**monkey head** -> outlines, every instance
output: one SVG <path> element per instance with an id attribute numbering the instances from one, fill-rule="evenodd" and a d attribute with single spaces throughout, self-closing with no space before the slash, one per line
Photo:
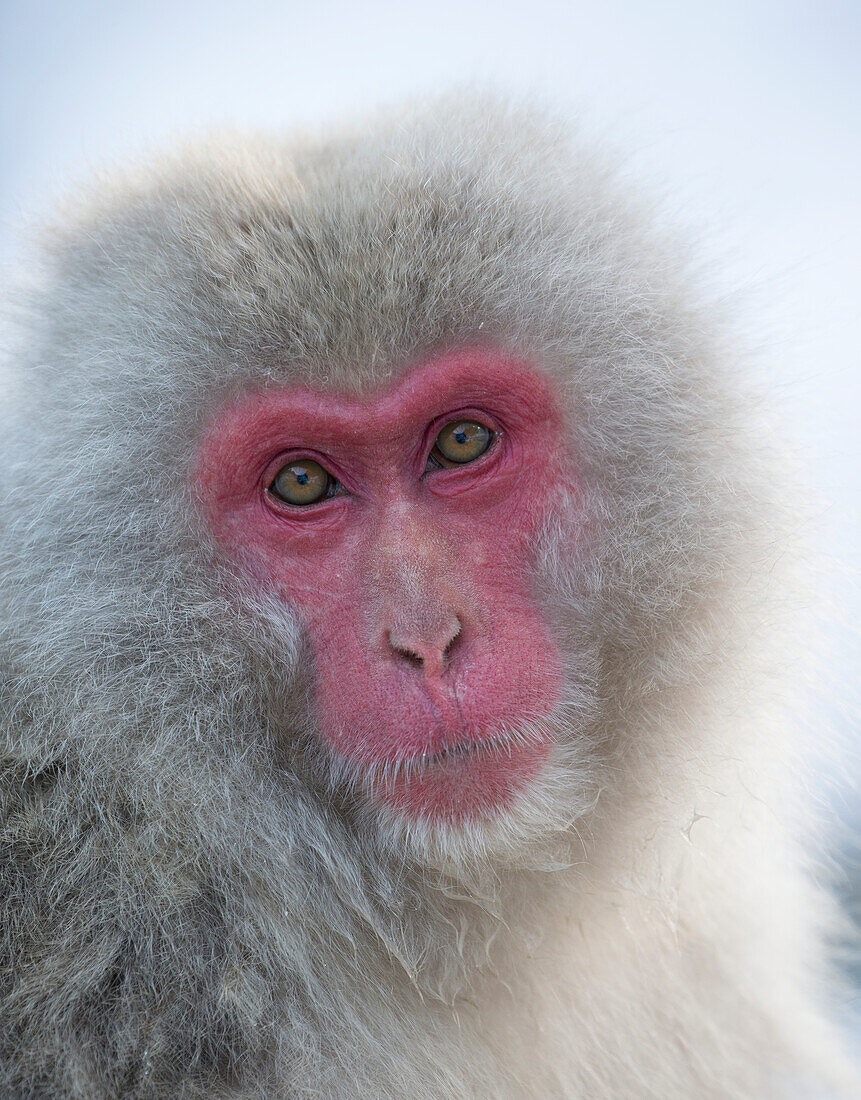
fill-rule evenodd
<path id="1" fill-rule="evenodd" d="M 102 713 L 99 777 L 149 774 L 170 729 L 171 755 L 207 750 L 205 770 L 233 767 L 225 791 L 258 751 L 276 800 L 298 790 L 344 820 L 384 823 L 377 835 L 484 852 L 526 852 L 535 837 L 565 836 L 613 777 L 619 753 L 658 758 L 673 694 L 707 682 L 724 655 L 733 601 L 723 599 L 754 529 L 735 397 L 678 272 L 610 173 L 539 115 L 477 100 L 471 107 L 449 103 L 314 142 L 221 138 L 164 158 L 85 198 L 45 239 L 45 276 L 32 298 L 15 415 L 8 498 L 28 519 L 26 535 L 6 540 L 11 651 L 31 637 L 32 692 Z M 34 468 L 50 470 L 50 494 L 32 497 Z M 73 716 L 84 756 L 93 719 Z M 170 767 L 158 790 L 201 771 Z"/>

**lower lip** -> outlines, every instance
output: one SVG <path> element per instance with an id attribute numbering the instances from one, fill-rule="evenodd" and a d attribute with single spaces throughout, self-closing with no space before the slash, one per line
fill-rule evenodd
<path id="1" fill-rule="evenodd" d="M 375 797 L 410 817 L 437 823 L 456 824 L 494 817 L 507 808 L 518 793 L 534 779 L 546 762 L 550 752 L 550 743 L 519 745 L 496 742 L 469 746 L 428 757 L 417 768 L 401 771 L 388 781 L 380 780 L 375 786 Z"/>

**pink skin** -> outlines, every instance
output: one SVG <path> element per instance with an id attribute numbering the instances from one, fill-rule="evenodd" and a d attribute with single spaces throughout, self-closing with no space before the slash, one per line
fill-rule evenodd
<path id="1" fill-rule="evenodd" d="M 562 660 L 530 592 L 530 543 L 561 484 L 571 485 L 559 406 L 545 377 L 528 364 L 491 350 L 459 349 L 412 368 L 391 385 L 365 396 L 345 396 L 293 386 L 251 394 L 219 412 L 204 438 L 196 467 L 196 492 L 220 546 L 262 583 L 279 594 L 303 620 L 314 650 L 318 728 L 334 750 L 367 771 L 374 794 L 413 817 L 454 823 L 497 813 L 540 771 L 550 753 L 549 741 L 493 746 L 500 726 L 548 714 L 559 700 Z M 299 456 L 317 460 L 340 484 L 337 495 L 303 508 L 281 502 L 268 491 L 279 468 Z M 479 420 L 497 432 L 490 449 L 475 461 L 458 467 L 428 469 L 428 456 L 443 425 L 462 416 Z M 388 770 L 388 782 L 372 779 Z"/>

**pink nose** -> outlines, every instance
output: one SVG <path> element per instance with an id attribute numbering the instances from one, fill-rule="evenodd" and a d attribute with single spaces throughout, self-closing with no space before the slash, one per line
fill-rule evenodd
<path id="1" fill-rule="evenodd" d="M 428 623 L 423 630 L 416 625 L 410 626 L 403 625 L 388 631 L 387 638 L 390 646 L 399 660 L 420 670 L 427 676 L 439 676 L 443 672 L 462 629 L 460 620 L 456 614 L 452 613 L 445 620 L 432 626 Z"/>

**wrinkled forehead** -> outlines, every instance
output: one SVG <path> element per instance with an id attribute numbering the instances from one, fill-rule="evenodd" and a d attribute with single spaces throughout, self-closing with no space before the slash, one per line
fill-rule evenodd
<path id="1" fill-rule="evenodd" d="M 497 348 L 464 347 L 446 351 L 408 366 L 393 378 L 351 390 L 293 382 L 241 395 L 215 416 L 208 438 L 245 430 L 262 437 L 289 424 L 321 441 L 330 439 L 357 446 L 372 437 L 393 436 L 442 412 L 473 407 L 493 411 L 510 423 L 560 419 L 559 401 L 551 377 L 533 361 Z"/>

